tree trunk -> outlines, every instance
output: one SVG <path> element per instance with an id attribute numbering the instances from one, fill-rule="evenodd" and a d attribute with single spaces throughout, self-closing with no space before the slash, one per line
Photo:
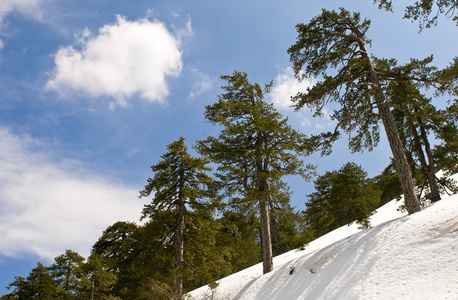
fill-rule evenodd
<path id="1" fill-rule="evenodd" d="M 180 175 L 179 192 L 177 207 L 178 211 L 177 221 L 176 244 L 175 248 L 176 252 L 175 271 L 175 300 L 182 300 L 183 288 L 183 272 L 184 250 L 184 217 L 185 205 L 182 192 L 184 187 L 184 181 L 183 177 L 184 175 L 182 171 Z"/>
<path id="2" fill-rule="evenodd" d="M 378 76 L 376 73 L 370 57 L 366 56 L 369 66 L 369 81 L 373 84 L 374 96 L 379 113 L 382 120 L 389 143 L 395 162 L 397 172 L 400 180 L 404 195 L 404 200 L 406 209 L 409 214 L 415 213 L 421 209 L 418 199 L 416 195 L 413 181 L 409 165 L 405 154 L 403 145 L 400 139 L 398 131 L 382 90 L 381 90 Z M 367 54 L 367 49 L 363 45 L 363 51 Z"/>
<path id="3" fill-rule="evenodd" d="M 263 265 L 263 275 L 273 270 L 273 261 L 272 246 L 270 230 L 270 222 L 268 204 L 267 197 L 263 196 L 263 200 L 259 204 L 260 209 L 261 229 L 261 241 L 262 245 Z"/>
<path id="4" fill-rule="evenodd" d="M 93 273 L 91 276 L 91 283 L 90 300 L 94 300 L 95 292 L 95 276 Z"/>
<path id="5" fill-rule="evenodd" d="M 418 121 L 420 125 L 420 128 L 421 136 L 424 141 L 425 146 L 425 150 L 428 160 L 428 167 L 426 171 L 427 173 L 426 175 L 429 182 L 429 186 L 431 195 L 431 201 L 434 202 L 441 200 L 441 198 L 436 178 L 435 173 L 435 164 L 433 156 L 431 150 L 426 131 L 422 122 L 420 118 L 418 118 Z"/>
<path id="6" fill-rule="evenodd" d="M 256 155 L 257 159 L 256 164 L 256 171 L 258 178 L 258 193 L 261 227 L 261 241 L 263 260 L 263 275 L 273 270 L 273 261 L 272 246 L 270 226 L 269 207 L 270 188 L 268 180 L 264 174 L 268 173 L 269 162 L 268 158 L 263 158 L 263 152 L 262 150 L 265 143 L 264 135 L 262 133 L 257 135 L 256 146 Z"/>
<path id="7" fill-rule="evenodd" d="M 395 162 L 397 172 L 400 180 L 404 195 L 404 200 L 406 209 L 409 214 L 415 213 L 421 209 L 415 191 L 413 180 L 401 140 L 390 111 L 388 107 L 380 97 L 376 96 L 377 105 L 385 130 Z"/>

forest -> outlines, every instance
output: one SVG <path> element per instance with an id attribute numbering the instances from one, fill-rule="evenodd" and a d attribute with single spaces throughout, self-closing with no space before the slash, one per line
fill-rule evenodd
<path id="1" fill-rule="evenodd" d="M 429 204 L 440 200 L 442 194 L 458 193 L 458 185 L 446 177 L 458 172 L 458 56 L 441 70 L 435 66 L 433 57 L 413 58 L 407 63 L 399 64 L 396 58 L 377 58 L 368 51 L 372 39 L 367 34 L 371 22 L 359 14 L 342 8 L 338 11 L 325 11 L 305 24 L 296 24 L 297 40 L 287 51 L 297 80 L 318 79 L 314 85 L 292 97 L 295 110 L 311 109 L 316 117 L 324 115 L 327 108 L 332 107 L 331 120 L 336 123 L 335 130 L 314 135 L 306 135 L 292 128 L 288 120 L 264 99 L 271 90 L 272 83 L 262 84 L 249 82 L 248 73 L 237 71 L 220 77 L 226 83 L 214 103 L 205 107 L 204 120 L 220 130 L 218 134 L 187 146 L 185 136 L 165 146 L 161 160 L 152 163 L 151 173 L 138 197 L 151 200 L 142 210 L 140 223 L 117 222 L 109 226 L 93 244 L 90 256 L 86 258 L 69 249 L 55 258 L 51 265 L 46 266 L 39 262 L 26 278 L 18 276 L 7 287 L 10 292 L 0 299 L 184 299 L 186 293 L 203 285 L 218 286 L 217 280 L 262 261 L 264 274 L 274 269 L 272 257 L 294 249 L 300 249 L 309 242 L 339 227 L 355 222 L 362 228 L 370 228 L 370 218 L 376 209 L 395 198 L 405 199 L 399 208 L 413 214 Z M 342 138 L 347 138 L 349 149 L 355 153 L 376 148 L 383 133 L 387 137 L 392 155 L 391 163 L 377 176 L 370 178 L 362 167 L 349 161 L 337 169 L 316 175 L 316 166 L 306 159 L 313 153 L 320 152 L 322 156 L 331 155 L 333 143 Z M 405 18 L 418 23 L 420 32 L 440 22 L 458 22 L 457 1 L 420 0 L 405 8 Z M 290 204 L 291 193 L 285 178 L 294 175 L 314 183 L 315 191 L 306 197 L 306 210 L 296 211 Z M 374 0 L 381 10 L 391 10 L 392 0 Z M 433 105 L 438 99 L 443 102 L 441 109 Z M 188 147 L 193 147 L 199 156 L 192 156 Z"/>

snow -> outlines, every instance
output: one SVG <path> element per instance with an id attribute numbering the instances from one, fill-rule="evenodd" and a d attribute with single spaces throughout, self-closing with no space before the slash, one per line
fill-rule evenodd
<path id="1" fill-rule="evenodd" d="M 431 205 L 412 215 L 396 211 L 402 202 L 394 200 L 379 208 L 371 219 L 372 228 L 361 230 L 354 224 L 337 229 L 309 243 L 303 251 L 293 250 L 274 258 L 274 270 L 262 276 L 262 264 L 258 264 L 222 279 L 218 281 L 219 285 L 213 292 L 207 285 L 187 294 L 192 299 L 240 299 L 379 299 L 458 299 L 458 195 L 443 196 L 442 200 Z"/>

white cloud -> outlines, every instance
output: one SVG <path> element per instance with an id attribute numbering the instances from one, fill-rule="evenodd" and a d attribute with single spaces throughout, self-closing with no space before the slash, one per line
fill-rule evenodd
<path id="1" fill-rule="evenodd" d="M 192 99 L 207 91 L 213 87 L 213 80 L 207 75 L 199 71 L 195 68 L 192 68 L 191 71 L 192 77 L 195 78 L 195 82 L 193 83 L 191 87 L 192 89 L 188 97 Z"/>
<path id="2" fill-rule="evenodd" d="M 272 101 L 277 108 L 283 110 L 291 108 L 293 104 L 291 100 L 291 96 L 295 96 L 299 91 L 304 91 L 314 83 L 310 80 L 304 80 L 300 82 L 294 77 L 294 73 L 291 67 L 287 67 L 286 69 L 282 70 L 280 74 L 278 74 L 274 81 L 274 86 L 270 94 Z"/>
<path id="3" fill-rule="evenodd" d="M 81 92 L 93 97 L 108 96 L 114 98 L 117 105 L 127 105 L 127 99 L 137 94 L 142 98 L 154 102 L 164 103 L 166 97 L 169 93 L 166 77 L 176 77 L 181 73 L 182 65 L 180 46 L 180 39 L 171 34 L 163 23 L 144 19 L 136 21 L 128 21 L 119 15 L 115 24 L 106 25 L 99 29 L 98 35 L 92 36 L 87 29 L 80 34 L 76 41 L 80 44 L 81 51 L 71 46 L 60 48 L 54 57 L 56 66 L 51 79 L 47 83 L 46 88 L 56 91 L 65 96 L 69 92 Z"/>
<path id="4" fill-rule="evenodd" d="M 287 67 L 278 74 L 274 81 L 274 85 L 270 94 L 271 100 L 275 107 L 280 110 L 292 110 L 294 104 L 291 100 L 291 96 L 295 96 L 299 92 L 305 92 L 307 88 L 312 86 L 316 81 L 313 79 L 305 79 L 300 82 L 294 77 L 294 72 L 291 67 Z M 333 129 L 335 125 L 335 122 L 331 121 L 330 116 L 331 111 L 325 108 L 323 110 L 324 116 L 320 118 L 313 117 L 313 113 L 306 106 L 298 112 L 293 113 L 290 116 L 297 120 L 307 133 L 318 133 Z"/>
<path id="5" fill-rule="evenodd" d="M 34 254 L 50 260 L 70 248 L 85 256 L 89 253 L 90 248 L 106 227 L 119 220 L 138 221 L 143 204 L 137 197 L 138 193 L 136 189 L 111 182 L 82 168 L 80 162 L 69 160 L 56 160 L 51 157 L 48 145 L 28 136 L 18 136 L 11 133 L 8 129 L 0 127 L 0 195 L 0 245 L 0 255 L 11 256 L 19 256 L 25 254 Z"/>

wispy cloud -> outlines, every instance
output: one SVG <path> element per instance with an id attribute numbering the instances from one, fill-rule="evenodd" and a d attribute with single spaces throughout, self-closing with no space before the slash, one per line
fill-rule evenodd
<path id="1" fill-rule="evenodd" d="M 172 34 L 161 21 L 144 19 L 133 21 L 129 21 L 119 15 L 115 23 L 103 26 L 95 37 L 87 30 L 83 31 L 76 40 L 79 45 L 63 47 L 59 49 L 55 56 L 55 62 L 56 66 L 51 78 L 46 85 L 47 89 L 56 91 L 65 96 L 69 93 L 78 92 L 86 94 L 92 97 L 109 96 L 115 100 L 114 104 L 124 106 L 133 95 L 138 95 L 142 98 L 152 102 L 165 103 L 165 99 L 169 93 L 166 77 L 177 77 L 182 71 L 182 53 L 180 49 L 180 35 L 184 33 Z M 187 31 L 191 32 L 192 28 L 186 27 Z"/>
<path id="2" fill-rule="evenodd" d="M 93 174 L 78 161 L 53 158 L 51 146 L 29 136 L 19 136 L 14 134 L 7 128 L 0 127 L 0 195 L 0 241 L 0 254 L 7 256 L 18 256 L 26 254 L 34 254 L 47 259 L 51 259 L 68 249 L 72 249 L 83 255 L 87 255 L 92 245 L 106 227 L 119 220 L 138 221 L 143 204 L 137 197 L 138 190 L 119 183 L 115 183 L 97 174 Z"/>
<path id="3" fill-rule="evenodd" d="M 315 84 L 315 79 L 305 79 L 300 82 L 294 77 L 294 72 L 290 66 L 286 68 L 281 70 L 274 80 L 274 85 L 270 94 L 271 100 L 274 105 L 277 109 L 285 111 L 292 110 L 294 104 L 291 100 L 291 97 L 297 95 L 298 92 L 305 92 L 307 88 Z M 330 118 L 330 112 L 326 109 L 323 110 L 324 116 L 320 118 L 313 117 L 313 113 L 307 108 L 305 107 L 298 112 L 293 114 L 293 117 L 298 120 L 301 126 L 308 133 L 318 133 L 324 131 L 331 130 L 335 125 Z"/>
<path id="4" fill-rule="evenodd" d="M 42 18 L 43 14 L 42 6 L 45 2 L 49 2 L 51 0 L 2 0 L 0 4 L 0 29 L 5 17 L 11 12 L 16 11 L 24 15 L 29 18 L 36 19 L 40 20 Z"/>
<path id="5" fill-rule="evenodd" d="M 48 3 L 52 2 L 54 0 L 0 0 L 0 36 L 7 37 L 12 34 L 7 31 L 8 26 L 8 22 L 5 20 L 8 15 L 13 12 L 16 12 L 29 19 L 33 19 L 41 22 L 44 18 L 45 12 L 44 6 Z M 0 51 L 4 48 L 5 43 L 5 39 L 0 39 Z"/>
<path id="6" fill-rule="evenodd" d="M 270 94 L 272 101 L 277 108 L 283 110 L 287 109 L 291 109 L 293 102 L 291 101 L 291 97 L 296 95 L 299 92 L 304 92 L 309 86 L 313 85 L 313 80 L 304 80 L 300 82 L 294 77 L 294 73 L 291 67 L 287 67 L 286 69 L 281 70 L 274 80 L 274 86 Z"/>
<path id="7" fill-rule="evenodd" d="M 191 89 L 192 89 L 188 97 L 192 99 L 209 90 L 213 87 L 213 81 L 211 77 L 201 72 L 195 68 L 191 68 L 191 74 L 194 79 L 194 83 L 192 84 Z"/>

